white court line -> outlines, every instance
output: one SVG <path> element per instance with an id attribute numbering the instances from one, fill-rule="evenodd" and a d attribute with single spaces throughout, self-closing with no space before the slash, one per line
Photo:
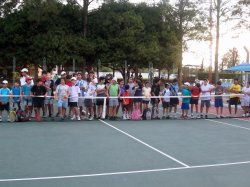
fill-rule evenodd
<path id="1" fill-rule="evenodd" d="M 121 172 L 105 173 L 94 174 L 76 175 L 62 176 L 44 177 L 25 178 L 20 178 L 4 179 L 0 179 L 0 182 L 5 182 L 24 181 L 30 181 L 45 180 L 60 179 L 79 178 L 91 177 L 108 176 L 118 175 L 133 174 L 145 173 L 160 172 L 166 171 L 185 170 L 202 168 L 221 167 L 226 166 L 241 165 L 246 164 L 250 164 L 250 161 L 245 161 L 243 162 L 237 162 L 220 164 L 202 165 L 193 166 L 187 167 L 166 168 L 162 169 L 142 170 L 132 171 Z"/>
<path id="2" fill-rule="evenodd" d="M 182 165 L 183 166 L 188 167 L 190 166 L 186 164 L 167 154 L 154 147 L 131 135 L 125 132 L 102 120 L 98 120 L 101 122 L 116 130 L 129 137 L 142 144 L 155 151 L 174 161 Z"/>
<path id="3" fill-rule="evenodd" d="M 221 124 L 233 127 L 238 128 L 240 128 L 246 130 L 250 130 L 250 128 L 243 127 L 235 125 L 229 123 L 223 122 L 218 121 L 209 119 L 204 119 L 207 121 L 211 121 L 212 122 Z"/>

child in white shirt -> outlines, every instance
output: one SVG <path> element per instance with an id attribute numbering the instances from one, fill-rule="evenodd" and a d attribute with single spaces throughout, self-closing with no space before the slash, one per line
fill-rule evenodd
<path id="1" fill-rule="evenodd" d="M 73 113 L 73 117 L 70 119 L 73 120 L 77 119 L 79 121 L 81 120 L 78 109 L 78 100 L 81 93 L 81 91 L 79 87 L 80 86 L 76 86 L 76 78 L 74 77 L 71 78 L 72 86 L 70 88 L 70 94 L 69 105 L 71 109 L 71 110 Z"/>
<path id="2" fill-rule="evenodd" d="M 170 118 L 169 115 L 170 99 L 170 97 L 171 93 L 169 88 L 170 88 L 169 84 L 167 82 L 165 85 L 165 88 L 162 93 L 162 96 L 164 96 L 163 100 L 162 98 L 163 113 L 163 118 L 167 118 L 168 119 Z"/>

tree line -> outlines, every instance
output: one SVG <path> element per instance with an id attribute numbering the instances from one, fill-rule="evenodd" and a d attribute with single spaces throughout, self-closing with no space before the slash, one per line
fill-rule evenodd
<path id="1" fill-rule="evenodd" d="M 17 65 L 19 68 L 32 64 L 36 67 L 42 67 L 45 58 L 48 72 L 57 65 L 64 66 L 75 60 L 78 65 L 88 70 L 96 67 L 100 61 L 101 65 L 109 67 L 120 71 L 125 78 L 126 71 L 132 70 L 138 73 L 138 69 L 147 67 L 149 63 L 153 64 L 156 69 L 165 69 L 170 72 L 177 68 L 180 80 L 181 82 L 182 68 L 182 54 L 186 49 L 188 40 L 204 40 L 209 38 L 208 29 L 208 18 L 201 9 L 198 0 L 177 0 L 175 4 L 170 4 L 168 0 L 162 0 L 159 4 L 153 5 L 149 5 L 145 3 L 133 4 L 126 0 L 105 0 L 99 8 L 89 11 L 85 8 L 93 1 L 83 0 L 83 7 L 75 0 L 59 1 L 61 0 L 25 0 L 21 1 L 11 0 L 4 0 L 0 2 L 0 64 L 3 66 L 11 63 L 14 56 L 17 60 Z M 128 69 L 124 68 L 125 60 L 128 65 Z"/>

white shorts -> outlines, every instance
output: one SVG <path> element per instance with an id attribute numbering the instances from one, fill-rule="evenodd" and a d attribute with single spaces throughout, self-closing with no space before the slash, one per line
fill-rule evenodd
<path id="1" fill-rule="evenodd" d="M 245 107 L 250 105 L 250 97 L 242 97 L 241 100 L 241 106 Z"/>

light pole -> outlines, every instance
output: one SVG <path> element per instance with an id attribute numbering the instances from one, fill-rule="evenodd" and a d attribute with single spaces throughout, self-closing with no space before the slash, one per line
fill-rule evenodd
<path id="1" fill-rule="evenodd" d="M 101 60 L 99 59 L 98 58 L 97 67 L 97 77 L 99 80 L 99 73 L 101 64 Z"/>
<path id="2" fill-rule="evenodd" d="M 13 69 L 12 73 L 13 79 L 13 86 L 15 82 L 16 66 L 16 58 L 14 55 L 13 60 Z"/>
<path id="3" fill-rule="evenodd" d="M 212 52 L 213 48 L 213 33 L 212 35 L 213 25 L 212 10 L 213 6 L 212 8 L 212 0 L 210 0 L 210 4 L 209 15 L 210 19 L 209 17 L 210 21 L 210 47 L 209 45 L 210 51 L 210 56 L 209 71 L 209 81 L 211 84 L 212 80 L 212 70 L 213 54 Z"/>
<path id="4" fill-rule="evenodd" d="M 153 74 L 154 76 L 153 69 L 153 63 L 150 62 L 149 65 L 149 79 L 152 86 L 153 83 Z"/>
<path id="5" fill-rule="evenodd" d="M 127 69 L 128 69 L 127 65 L 127 61 L 125 60 L 124 64 L 125 78 L 125 85 L 126 85 L 128 80 L 127 75 Z"/>

